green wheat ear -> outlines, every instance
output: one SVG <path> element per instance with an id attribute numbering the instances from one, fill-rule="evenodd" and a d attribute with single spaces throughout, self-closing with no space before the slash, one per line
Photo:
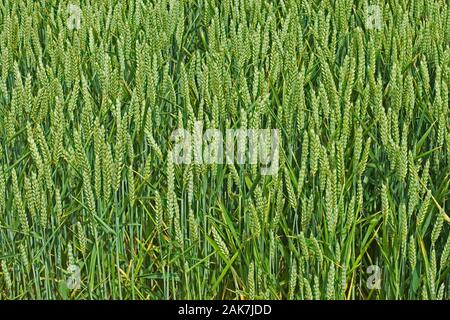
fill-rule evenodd
<path id="1" fill-rule="evenodd" d="M 7 287 L 8 291 L 11 291 L 12 289 L 12 282 L 8 268 L 5 260 L 2 260 L 1 263 L 1 268 L 3 273 L 3 277 Z"/>

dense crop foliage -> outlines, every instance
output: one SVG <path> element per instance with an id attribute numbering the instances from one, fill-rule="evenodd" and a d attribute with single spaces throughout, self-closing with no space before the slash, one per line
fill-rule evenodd
<path id="1" fill-rule="evenodd" d="M 0 299 L 177 299 L 449 299 L 450 220 L 449 213 L 450 145 L 449 102 L 450 66 L 450 4 L 444 0 L 397 0 L 372 2 L 345 0 L 308 1 L 304 0 L 252 1 L 224 0 L 72 0 L 1 0 L 0 9 Z M 173 162 L 171 133 L 179 127 L 193 132 L 196 121 L 225 132 L 227 128 L 278 129 L 280 134 L 279 169 L 275 175 L 261 175 L 258 164 L 177 164 Z M 68 280 L 79 274 L 81 281 L 79 288 Z M 77 7 L 81 16 L 77 26 Z"/>

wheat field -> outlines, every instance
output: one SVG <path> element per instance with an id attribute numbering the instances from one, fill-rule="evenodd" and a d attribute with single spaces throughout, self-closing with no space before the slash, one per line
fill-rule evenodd
<path id="1" fill-rule="evenodd" d="M 0 299 L 345 299 L 450 299 L 450 259 L 450 118 L 449 105 L 450 63 L 450 4 L 445 0 L 310 0 L 60 0 L 0 0 Z M 276 172 L 262 175 L 260 162 L 174 162 L 174 129 L 193 134 L 197 123 L 215 131 L 275 129 L 279 134 Z M 190 159 L 204 156 L 205 144 L 187 154 Z"/>

